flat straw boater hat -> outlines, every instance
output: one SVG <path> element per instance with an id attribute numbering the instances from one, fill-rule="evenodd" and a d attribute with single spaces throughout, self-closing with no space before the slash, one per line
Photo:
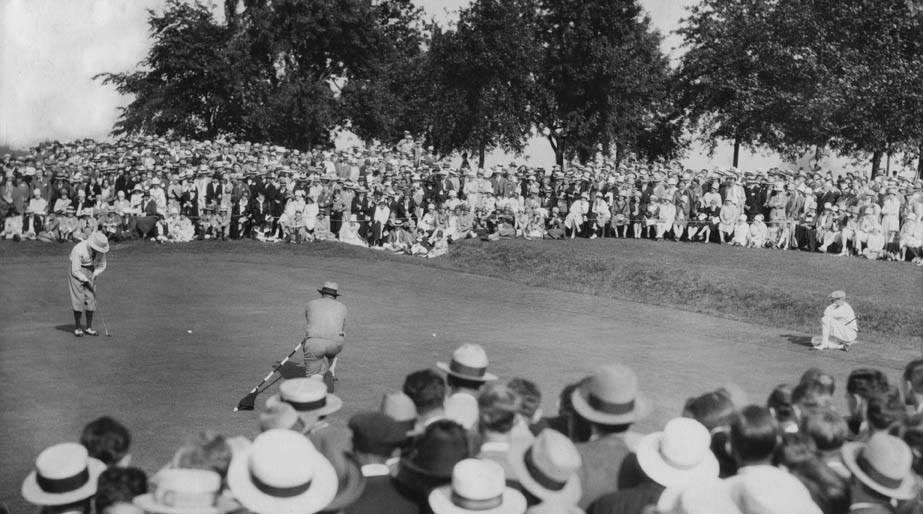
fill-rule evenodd
<path id="1" fill-rule="evenodd" d="M 222 478 L 216 471 L 196 469 L 162 469 L 151 480 L 152 491 L 148 493 L 134 498 L 133 503 L 149 513 L 162 514 L 219 514 L 240 509 L 240 505 L 228 498 L 221 496 Z"/>
<path id="2" fill-rule="evenodd" d="M 524 514 L 527 507 L 526 499 L 519 491 L 506 486 L 506 479 L 502 466 L 495 461 L 472 459 L 465 459 L 456 464 L 453 469 L 451 484 L 434 489 L 429 495 L 428 502 L 433 514 Z"/>
<path id="3" fill-rule="evenodd" d="M 229 466 L 227 480 L 230 491 L 242 505 L 255 514 L 312 514 L 322 510 L 337 496 L 338 480 L 334 467 L 313 445 L 306 437 L 290 430 L 274 429 L 259 434 L 249 447 L 234 455 Z"/>
<path id="4" fill-rule="evenodd" d="M 584 418 L 595 423 L 614 425 L 633 423 L 647 416 L 651 410 L 650 402 L 640 394 L 637 377 L 629 367 L 619 364 L 602 366 L 578 387 L 574 391 L 571 397 L 574 409 Z"/>
<path id="5" fill-rule="evenodd" d="M 98 477 L 106 469 L 106 465 L 98 459 L 89 457 L 85 447 L 77 443 L 61 443 L 43 450 L 38 456 L 35 463 L 35 470 L 28 475 L 21 486 L 22 497 L 31 504 L 42 506 L 66 505 L 87 499 L 96 494 Z"/>
<path id="6" fill-rule="evenodd" d="M 534 441 L 524 441 L 513 444 L 508 455 L 509 468 L 513 474 L 512 478 L 519 482 L 524 489 L 543 502 L 576 505 L 582 494 L 582 488 L 578 474 L 582 464 L 581 456 L 571 440 L 559 432 L 551 429 L 543 429 Z"/>
<path id="7" fill-rule="evenodd" d="M 480 382 L 496 380 L 497 376 L 487 372 L 488 362 L 485 350 L 479 345 L 467 343 L 457 348 L 453 353 L 452 359 L 449 363 L 441 362 L 436 363 L 436 367 L 450 375 L 463 379 Z"/>
<path id="8" fill-rule="evenodd" d="M 327 392 L 327 386 L 320 380 L 305 377 L 284 380 L 279 388 L 279 393 L 267 399 L 267 406 L 279 402 L 289 403 L 299 415 L 327 416 L 341 409 L 343 404 L 342 399 L 335 395 Z"/>

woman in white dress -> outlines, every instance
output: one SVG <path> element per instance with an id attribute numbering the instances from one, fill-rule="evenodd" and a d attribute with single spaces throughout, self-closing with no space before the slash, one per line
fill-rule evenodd
<path id="1" fill-rule="evenodd" d="M 343 243 L 367 248 L 368 244 L 358 234 L 359 224 L 358 219 L 356 214 L 351 214 L 348 222 L 343 224 L 342 225 L 339 232 L 339 241 Z"/>

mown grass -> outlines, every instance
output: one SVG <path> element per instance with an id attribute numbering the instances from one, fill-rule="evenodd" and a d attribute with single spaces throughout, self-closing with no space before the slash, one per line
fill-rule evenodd
<path id="1" fill-rule="evenodd" d="M 879 262 L 792 251 L 752 250 L 708 244 L 688 244 L 639 240 L 608 240 L 540 241 L 511 240 L 487 243 L 471 239 L 452 246 L 448 255 L 435 260 L 392 255 L 333 243 L 302 245 L 266 244 L 249 241 L 223 242 L 196 242 L 185 245 L 158 245 L 140 241 L 120 244 L 112 250 L 115 259 L 148 252 L 187 253 L 197 255 L 221 253 L 272 255 L 300 254 L 370 261 L 384 259 L 493 277 L 517 283 L 680 309 L 746 322 L 812 334 L 819 332 L 818 320 L 828 301 L 826 297 L 834 289 L 843 289 L 859 317 L 861 342 L 912 347 L 923 344 L 923 269 L 907 264 Z M 49 245 L 38 243 L 0 243 L 0 261 L 21 256 L 60 255 L 62 268 L 71 245 Z"/>
<path id="2" fill-rule="evenodd" d="M 736 320 L 809 333 L 819 333 L 818 319 L 828 302 L 826 296 L 834 289 L 846 290 L 851 304 L 859 316 L 861 341 L 918 346 L 923 335 L 923 272 L 913 265 L 869 261 L 790 251 L 751 250 L 710 245 L 628 240 L 540 242 L 514 240 L 494 243 L 468 242 L 455 246 L 443 263 L 433 263 L 468 272 L 491 276 L 529 285 L 584 293 L 698 312 Z"/>

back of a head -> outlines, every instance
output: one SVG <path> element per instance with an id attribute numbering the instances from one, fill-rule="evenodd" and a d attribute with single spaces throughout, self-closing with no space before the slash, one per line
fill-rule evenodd
<path id="1" fill-rule="evenodd" d="M 517 393 L 521 400 L 520 407 L 520 414 L 528 420 L 532 420 L 541 407 L 542 399 L 541 393 L 537 385 L 532 381 L 522 378 L 512 378 L 507 384 L 510 389 Z"/>
<path id="2" fill-rule="evenodd" d="M 773 455 L 780 441 L 780 431 L 777 423 L 767 408 L 751 405 L 741 410 L 737 419 L 732 423 L 730 431 L 730 441 L 732 450 L 737 460 L 743 465 L 769 460 Z"/>
<path id="3" fill-rule="evenodd" d="M 479 417 L 481 430 L 507 434 L 512 428 L 516 419 L 516 415 L 521 411 L 521 400 L 518 394 L 504 383 L 492 382 L 482 388 L 478 397 Z"/>
<path id="4" fill-rule="evenodd" d="M 781 442 L 774 455 L 772 461 L 773 465 L 780 466 L 790 469 L 807 461 L 817 459 L 817 447 L 815 442 L 809 435 L 798 432 L 792 433 L 783 433 L 781 437 Z"/>
<path id="5" fill-rule="evenodd" d="M 117 465 L 130 451 L 131 438 L 128 429 L 122 424 L 108 416 L 104 416 L 89 423 L 85 426 L 80 438 L 80 443 L 87 448 L 89 456 L 100 460 L 108 466 Z"/>
<path id="6" fill-rule="evenodd" d="M 737 416 L 737 413 L 734 405 L 727 395 L 717 392 L 709 392 L 697 397 L 691 398 L 687 401 L 684 407 L 684 415 L 692 418 L 698 421 L 711 431 L 717 428 L 730 426 Z"/>
<path id="7" fill-rule="evenodd" d="M 903 377 L 909 386 L 909 392 L 920 394 L 923 394 L 923 359 L 916 359 L 908 363 L 904 371 Z"/>
<path id="8" fill-rule="evenodd" d="M 810 493 L 813 500 L 824 514 L 839 514 L 849 512 L 852 500 L 849 482 L 828 466 L 819 460 L 810 460 L 792 468 L 790 472 L 803 483 Z"/>
<path id="9" fill-rule="evenodd" d="M 446 382 L 442 375 L 431 369 L 427 369 L 414 372 L 408 375 L 405 379 L 403 387 L 403 391 L 413 402 L 417 409 L 418 413 L 423 414 L 443 407 L 446 395 Z"/>
<path id="10" fill-rule="evenodd" d="M 877 369 L 865 368 L 860 368 L 852 371 L 848 377 L 846 386 L 848 394 L 857 396 L 867 399 L 870 394 L 880 392 L 887 392 L 889 388 L 887 378 L 883 372 Z"/>
<path id="11" fill-rule="evenodd" d="M 174 454 L 173 465 L 178 468 L 199 469 L 216 471 L 222 478 L 226 477 L 232 454 L 231 448 L 226 439 L 223 435 L 206 432 L 201 432 L 196 439 L 183 446 Z"/>
<path id="12" fill-rule="evenodd" d="M 891 388 L 887 391 L 870 394 L 867 398 L 867 403 L 866 418 L 873 429 L 882 431 L 886 431 L 900 427 L 903 423 L 905 418 L 905 411 L 901 397 L 900 392 L 897 388 Z"/>
<path id="13" fill-rule="evenodd" d="M 146 475 L 141 469 L 130 467 L 124 468 L 112 467 L 103 472 L 99 477 L 97 485 L 97 491 L 94 498 L 95 512 L 103 512 L 108 506 L 120 502 L 131 502 L 134 497 L 147 493 L 148 489 L 148 480 Z"/>
<path id="14" fill-rule="evenodd" d="M 835 389 L 835 378 L 831 375 L 817 368 L 810 368 L 804 373 L 799 381 L 799 385 L 809 383 L 816 383 L 820 385 L 828 396 L 833 396 Z"/>
<path id="15" fill-rule="evenodd" d="M 826 452 L 839 450 L 846 441 L 849 431 L 846 421 L 837 411 L 828 408 L 815 411 L 806 415 L 802 420 L 800 427 L 801 431 L 811 437 L 820 451 Z"/>
<path id="16" fill-rule="evenodd" d="M 792 392 L 792 403 L 798 407 L 804 413 L 811 412 L 816 410 L 830 407 L 832 403 L 832 393 L 829 387 L 818 381 L 807 381 L 797 385 Z"/>
<path id="17" fill-rule="evenodd" d="M 792 390 L 791 386 L 786 384 L 782 384 L 775 387 L 767 399 L 767 406 L 775 415 L 778 422 L 783 423 L 795 420 L 795 413 L 793 405 Z"/>

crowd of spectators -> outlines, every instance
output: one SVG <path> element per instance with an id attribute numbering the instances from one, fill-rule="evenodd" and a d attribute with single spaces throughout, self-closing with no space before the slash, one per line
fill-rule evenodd
<path id="1" fill-rule="evenodd" d="M 601 160 L 587 165 L 541 168 L 512 165 L 475 169 L 464 154 L 459 159 L 440 158 L 409 134 L 395 147 L 303 152 L 275 146 L 228 141 L 190 141 L 138 136 L 108 142 L 84 141 L 42 144 L 27 155 L 1 157 L 0 208 L 4 239 L 52 241 L 80 240 L 99 227 L 113 240 L 141 238 L 164 242 L 249 238 L 296 243 L 329 240 L 428 257 L 444 254 L 451 242 L 471 237 L 493 240 L 504 238 L 644 238 L 658 240 L 711 242 L 755 248 L 795 249 L 839 255 L 923 263 L 923 182 L 880 175 L 870 179 L 861 173 L 808 170 L 771 169 L 740 172 L 736 168 L 694 171 L 675 165 L 646 164 L 627 160 L 616 165 Z"/>
<path id="2" fill-rule="evenodd" d="M 811 368 L 795 383 L 778 385 L 762 401 L 752 402 L 733 384 L 689 398 L 682 409 L 658 431 L 643 435 L 634 428 L 654 407 L 631 367 L 606 364 L 560 391 L 556 416 L 542 412 L 543 394 L 538 384 L 523 378 L 499 378 L 488 372 L 487 352 L 479 345 L 465 344 L 456 349 L 450 361 L 406 375 L 401 389 L 386 393 L 379 408 L 356 412 L 348 420 L 336 418 L 346 401 L 329 392 L 322 381 L 311 378 L 285 379 L 259 412 L 259 432 L 253 438 L 209 432 L 198 434 L 171 455 L 162 455 L 162 467 L 150 475 L 131 465 L 131 449 L 145 441 L 133 441 L 127 428 L 107 416 L 90 422 L 76 443 L 62 443 L 43 450 L 22 486 L 23 497 L 46 513 L 281 514 L 339 513 L 356 514 L 521 514 L 525 513 L 656 514 L 840 514 L 921 513 L 923 460 L 923 359 L 912 361 L 896 381 L 878 369 L 855 368 L 840 386 L 832 375 Z M 840 412 L 832 401 L 838 393 L 848 398 L 848 412 Z"/>

